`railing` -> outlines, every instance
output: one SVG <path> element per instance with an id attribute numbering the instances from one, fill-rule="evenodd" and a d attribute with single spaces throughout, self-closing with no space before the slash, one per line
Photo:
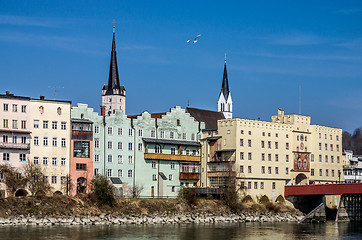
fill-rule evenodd
<path id="1" fill-rule="evenodd" d="M 181 155 L 164 154 L 154 153 L 144 153 L 144 158 L 147 159 L 156 160 L 160 160 L 179 161 L 185 161 L 200 162 L 200 156 Z"/>
<path id="2" fill-rule="evenodd" d="M 20 149 L 29 150 L 30 148 L 30 144 L 26 143 L 27 144 L 17 143 L 7 143 L 4 142 L 0 143 L 0 148 L 13 149 Z"/>
<path id="3" fill-rule="evenodd" d="M 179 175 L 179 179 L 182 180 L 188 179 L 191 180 L 198 180 L 200 177 L 200 173 L 198 173 L 192 172 L 194 173 L 188 172 L 180 172 Z"/>
<path id="4" fill-rule="evenodd" d="M 232 156 L 234 157 L 224 158 L 223 159 L 221 158 L 216 157 L 218 158 L 210 158 L 208 162 L 234 162 L 236 161 L 236 157 Z"/>

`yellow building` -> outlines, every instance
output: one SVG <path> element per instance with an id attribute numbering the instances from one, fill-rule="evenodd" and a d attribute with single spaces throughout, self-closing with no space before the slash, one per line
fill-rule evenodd
<path id="1" fill-rule="evenodd" d="M 218 187 L 227 184 L 229 177 L 236 177 L 240 196 L 243 197 L 249 195 L 256 201 L 265 195 L 273 201 L 284 196 L 284 186 L 288 184 L 308 184 L 334 182 L 344 178 L 338 174 L 343 174 L 342 151 L 342 129 L 333 128 L 310 124 L 311 117 L 295 114 L 285 115 L 283 109 L 278 109 L 278 115 L 272 117 L 272 122 L 236 118 L 218 120 L 218 127 L 213 136 L 208 136 L 208 133 L 204 133 L 204 137 L 202 157 L 202 166 L 207 166 L 201 177 L 201 186 Z"/>
<path id="2" fill-rule="evenodd" d="M 69 173 L 70 148 L 71 128 L 71 102 L 67 101 L 45 100 L 42 95 L 39 99 L 30 99 L 30 121 L 31 143 L 29 160 L 36 164 L 41 165 L 46 179 L 45 180 L 49 182 L 54 192 L 57 191 L 64 193 L 65 187 L 66 177 Z"/>

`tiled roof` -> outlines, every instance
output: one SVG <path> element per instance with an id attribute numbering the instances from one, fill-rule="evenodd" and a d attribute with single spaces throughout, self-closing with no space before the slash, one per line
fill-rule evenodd
<path id="1" fill-rule="evenodd" d="M 217 130 L 217 121 L 221 119 L 225 119 L 224 113 L 220 112 L 207 110 L 201 109 L 187 107 L 186 110 L 188 113 L 198 121 L 200 122 L 204 122 L 205 124 L 205 130 Z"/>

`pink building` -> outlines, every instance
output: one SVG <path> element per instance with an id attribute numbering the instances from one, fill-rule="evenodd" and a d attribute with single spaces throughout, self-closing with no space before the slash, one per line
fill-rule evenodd
<path id="1" fill-rule="evenodd" d="M 29 160 L 30 146 L 29 115 L 29 106 L 30 98 L 28 97 L 15 96 L 7 91 L 5 95 L 0 94 L 0 154 L 1 158 L 0 163 L 2 164 L 7 163 L 14 167 L 21 169 L 25 163 Z M 4 184 L 0 183 L 0 195 L 4 197 L 8 195 Z M 22 189 L 18 189 L 14 195 L 26 195 L 26 191 Z M 0 172 L 0 174 L 0 181 L 4 178 Z"/>
<path id="2" fill-rule="evenodd" d="M 82 119 L 72 119 L 72 128 L 71 147 L 70 170 L 70 178 L 71 182 L 70 187 L 70 194 L 75 195 L 81 193 L 86 193 L 90 192 L 91 188 L 91 183 L 93 176 L 92 145 L 93 141 L 92 122 L 88 120 Z"/>

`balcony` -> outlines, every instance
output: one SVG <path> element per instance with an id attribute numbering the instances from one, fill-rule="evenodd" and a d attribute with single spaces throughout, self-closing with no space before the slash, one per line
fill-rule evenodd
<path id="1" fill-rule="evenodd" d="M 208 177 L 236 177 L 236 171 L 234 170 L 222 169 L 218 170 L 212 169 L 214 170 L 209 170 L 208 173 Z"/>
<path id="2" fill-rule="evenodd" d="M 200 156 L 181 155 L 162 154 L 156 153 L 144 153 L 144 157 L 145 159 L 154 160 L 162 160 L 177 161 L 196 162 L 200 162 L 201 159 Z"/>
<path id="3" fill-rule="evenodd" d="M 182 180 L 199 180 L 200 178 L 200 173 L 180 172 L 179 175 L 179 179 Z"/>
<path id="4" fill-rule="evenodd" d="M 26 143 L 28 144 L 14 143 L 9 143 L 1 142 L 0 145 L 0 149 L 12 149 L 29 150 L 30 148 L 30 144 Z"/>

